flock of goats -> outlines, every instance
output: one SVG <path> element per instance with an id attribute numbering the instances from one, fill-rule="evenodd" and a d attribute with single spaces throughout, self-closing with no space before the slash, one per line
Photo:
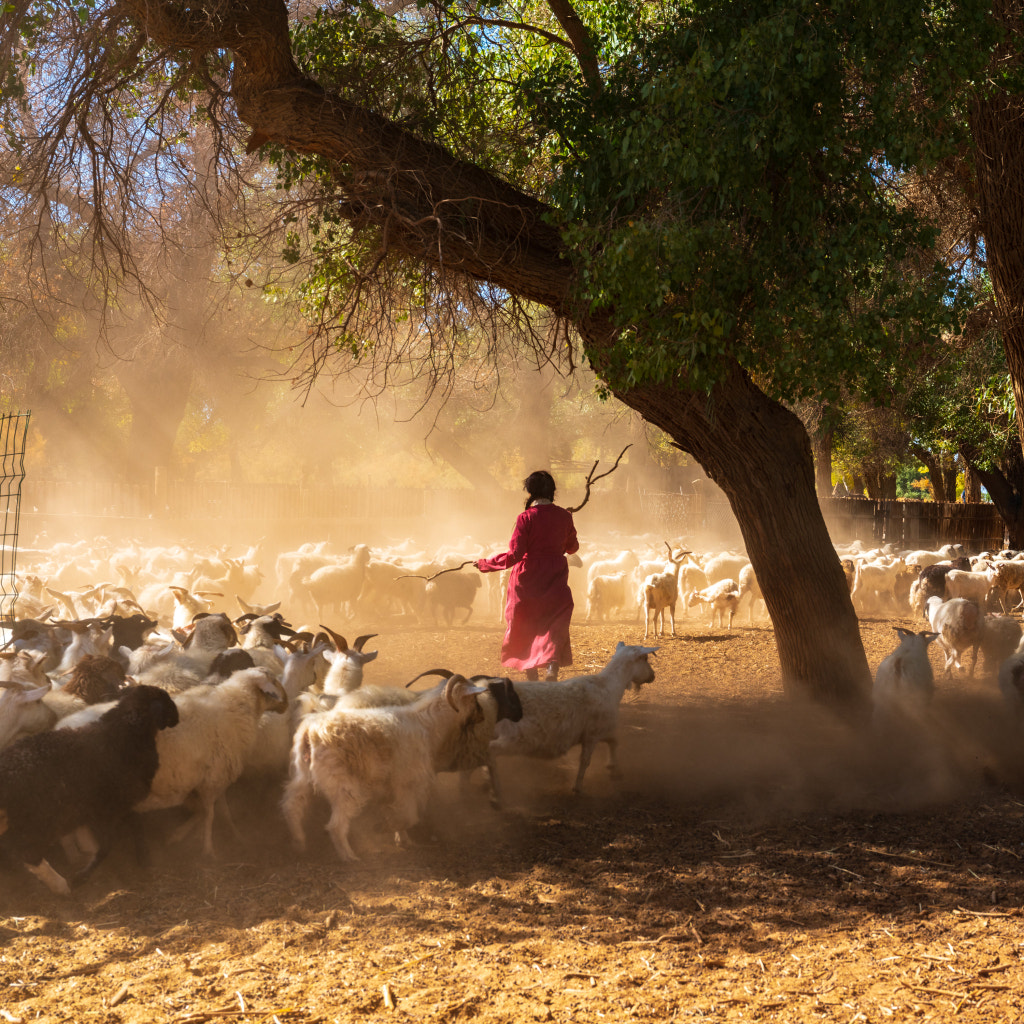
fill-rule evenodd
<path id="1" fill-rule="evenodd" d="M 349 834 L 353 821 L 367 808 L 381 812 L 401 842 L 416 823 L 428 825 L 435 774 L 487 768 L 493 804 L 503 801 L 497 759 L 509 755 L 555 758 L 580 746 L 574 793 L 579 791 L 596 744 L 607 744 L 610 771 L 617 774 L 616 727 L 622 694 L 653 682 L 652 647 L 620 643 L 602 670 L 556 682 L 513 682 L 505 677 L 460 675 L 445 669 L 428 669 L 404 688 L 364 684 L 364 669 L 378 653 L 365 649 L 373 634 L 348 640 L 324 623 L 375 619 L 452 624 L 458 612 L 500 615 L 503 580 L 465 571 L 467 551 L 441 551 L 428 560 L 406 545 L 384 553 L 359 545 L 340 556 L 321 543 L 277 555 L 273 582 L 264 577 L 259 546 L 236 558 L 174 548 L 94 543 L 21 551 L 23 569 L 0 660 L 0 854 L 62 895 L 89 873 L 125 827 L 139 834 L 140 812 L 181 807 L 185 817 L 172 840 L 201 828 L 204 853 L 212 854 L 215 810 L 234 828 L 225 794 L 238 780 L 271 778 L 284 788 L 280 808 L 295 845 L 304 848 L 309 807 L 318 796 L 330 806 L 327 831 L 341 860 L 356 859 Z M 997 556 L 973 564 L 953 548 L 911 553 L 841 551 L 858 608 L 891 602 L 893 614 L 907 614 L 911 604 L 930 619 L 930 632 L 901 631 L 901 644 L 878 668 L 875 705 L 893 708 L 927 700 L 933 684 L 927 644 L 940 637 L 950 670 L 969 649 L 1001 662 L 1006 694 L 1019 702 L 1024 666 L 1018 619 L 987 613 L 987 604 L 1024 589 L 1024 561 Z M 644 637 L 675 631 L 675 609 L 699 606 L 724 627 L 748 595 L 751 622 L 761 594 L 747 558 L 727 551 L 699 557 L 666 544 L 667 555 L 648 543 L 649 562 L 632 550 L 590 550 L 572 560 L 570 584 L 585 601 L 587 621 L 621 615 L 644 624 Z M 408 688 L 431 674 L 441 679 L 425 690 Z M 280 601 L 260 605 L 273 586 Z"/>

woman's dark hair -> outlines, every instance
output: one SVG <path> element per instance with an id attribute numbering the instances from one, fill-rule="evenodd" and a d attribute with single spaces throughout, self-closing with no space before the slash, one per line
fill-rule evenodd
<path id="1" fill-rule="evenodd" d="M 545 471 L 535 471 L 524 480 L 523 485 L 528 495 L 525 505 L 525 509 L 529 509 L 537 499 L 545 499 L 553 501 L 555 493 L 555 482 L 551 474 Z"/>

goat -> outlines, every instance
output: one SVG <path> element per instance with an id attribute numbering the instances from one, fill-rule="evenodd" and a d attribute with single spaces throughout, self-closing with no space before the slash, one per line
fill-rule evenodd
<path id="1" fill-rule="evenodd" d="M 460 676 L 452 676 L 444 685 L 422 695 L 413 704 L 357 710 L 338 709 L 305 717 L 296 731 L 292 749 L 289 779 L 282 802 L 283 813 L 296 846 L 304 850 L 306 841 L 304 821 L 308 807 L 315 793 L 325 796 L 332 810 L 327 829 L 340 860 L 358 860 L 347 835 L 353 818 L 373 800 L 381 800 L 391 812 L 396 833 L 402 833 L 418 821 L 431 793 L 436 753 L 445 747 L 452 733 L 457 733 L 482 718 L 476 695 L 482 691 Z"/>
<path id="2" fill-rule="evenodd" d="M 178 711 L 169 695 L 156 687 L 131 686 L 99 720 L 80 728 L 49 732 L 23 738 L 0 753 L 0 829 L 3 844 L 11 848 L 28 869 L 56 893 L 68 895 L 69 882 L 49 865 L 45 855 L 55 842 L 72 833 L 91 851 L 89 860 L 75 878 L 84 878 L 103 857 L 115 827 L 131 814 L 132 808 L 147 795 L 158 764 L 156 740 L 159 731 L 178 725 Z"/>
<path id="3" fill-rule="evenodd" d="M 930 597 L 926 603 L 926 611 L 932 630 L 938 633 L 946 653 L 945 674 L 950 675 L 953 667 L 962 668 L 961 656 L 968 649 L 972 649 L 972 662 L 969 675 L 973 678 L 984 629 L 984 618 L 977 605 L 963 598 L 956 598 L 943 602 L 937 597 Z"/>
<path id="4" fill-rule="evenodd" d="M 173 834 L 171 842 L 179 841 L 198 824 L 203 824 L 203 851 L 208 857 L 213 855 L 212 831 L 214 808 L 232 782 L 241 775 L 247 755 L 257 736 L 260 717 L 267 710 L 283 712 L 288 702 L 280 683 L 264 669 L 253 668 L 237 672 L 219 686 L 197 686 L 174 697 L 180 716 L 179 728 L 158 739 L 159 766 L 148 796 L 135 807 L 139 812 L 180 806 L 194 792 L 199 798 L 199 809 Z"/>
<path id="5" fill-rule="evenodd" d="M 368 546 L 360 544 L 355 547 L 351 560 L 342 565 L 329 565 L 315 570 L 312 574 L 301 579 L 301 583 L 316 609 L 318 619 L 323 619 L 327 608 L 333 606 L 339 614 L 353 615 L 355 603 L 362 591 L 367 567 L 371 558 Z"/>
<path id="6" fill-rule="evenodd" d="M 518 723 L 504 722 L 496 727 L 496 737 L 489 748 L 493 756 L 517 755 L 549 759 L 558 758 L 576 745 L 580 745 L 580 755 L 573 793 L 581 792 L 582 782 L 596 745 L 602 742 L 608 745 L 609 769 L 613 777 L 618 777 L 617 742 L 616 732 L 620 702 L 627 688 L 632 687 L 637 691 L 654 680 L 654 671 L 647 658 L 659 648 L 627 645 L 620 641 L 613 655 L 599 672 L 561 681 L 516 683 L 516 689 L 524 714 Z"/>
<path id="7" fill-rule="evenodd" d="M 939 633 L 924 631 L 918 633 L 899 627 L 894 627 L 901 641 L 898 647 L 881 662 L 876 673 L 872 695 L 874 710 L 873 720 L 876 726 L 900 712 L 919 712 L 931 699 L 934 692 L 934 680 L 932 668 L 928 656 L 928 645 L 938 637 Z"/>
<path id="8" fill-rule="evenodd" d="M 725 625 L 724 616 L 727 609 L 729 613 L 728 629 L 731 630 L 733 620 L 739 601 L 739 595 L 736 582 L 732 579 L 725 579 L 713 584 L 701 591 L 695 591 L 688 597 L 688 605 L 692 607 L 697 604 L 709 606 L 711 610 L 711 621 L 708 628 L 714 628 L 717 615 L 720 627 Z"/>
<path id="9" fill-rule="evenodd" d="M 652 620 L 656 636 L 658 633 L 659 620 L 663 636 L 665 612 L 668 611 L 671 627 L 671 634 L 675 636 L 675 610 L 679 595 L 679 574 L 686 557 L 691 552 L 683 550 L 674 556 L 670 545 L 665 541 L 669 556 L 669 563 L 665 565 L 663 572 L 647 575 L 640 589 L 640 606 L 644 613 L 645 627 L 644 637 L 646 641 Z"/>

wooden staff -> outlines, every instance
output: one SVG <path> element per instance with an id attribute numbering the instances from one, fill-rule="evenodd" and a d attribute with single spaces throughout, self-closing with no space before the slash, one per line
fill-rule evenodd
<path id="1" fill-rule="evenodd" d="M 590 497 L 590 492 L 592 484 L 614 472 L 628 448 L 632 447 L 632 444 L 628 444 L 620 453 L 613 466 L 606 472 L 594 477 L 593 475 L 599 464 L 599 460 L 595 461 L 593 466 L 586 479 L 585 486 L 585 495 L 583 500 L 579 506 L 566 509 L 571 513 L 575 513 L 582 509 L 587 503 Z"/>

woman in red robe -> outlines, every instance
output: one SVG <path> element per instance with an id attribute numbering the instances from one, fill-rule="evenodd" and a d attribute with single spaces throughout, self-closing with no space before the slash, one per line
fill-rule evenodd
<path id="1" fill-rule="evenodd" d="M 572 664 L 569 628 L 574 605 L 568 582 L 568 566 L 565 555 L 575 553 L 579 547 L 571 512 L 554 504 L 555 482 L 549 473 L 537 470 L 523 482 L 528 495 L 525 511 L 518 516 L 507 552 L 491 558 L 477 560 L 476 566 L 482 572 L 494 572 L 511 568 L 506 605 L 506 630 L 501 651 L 503 666 L 525 670 L 527 680 L 537 680 L 539 666 L 546 666 L 546 679 L 556 681 L 559 667 Z"/>

